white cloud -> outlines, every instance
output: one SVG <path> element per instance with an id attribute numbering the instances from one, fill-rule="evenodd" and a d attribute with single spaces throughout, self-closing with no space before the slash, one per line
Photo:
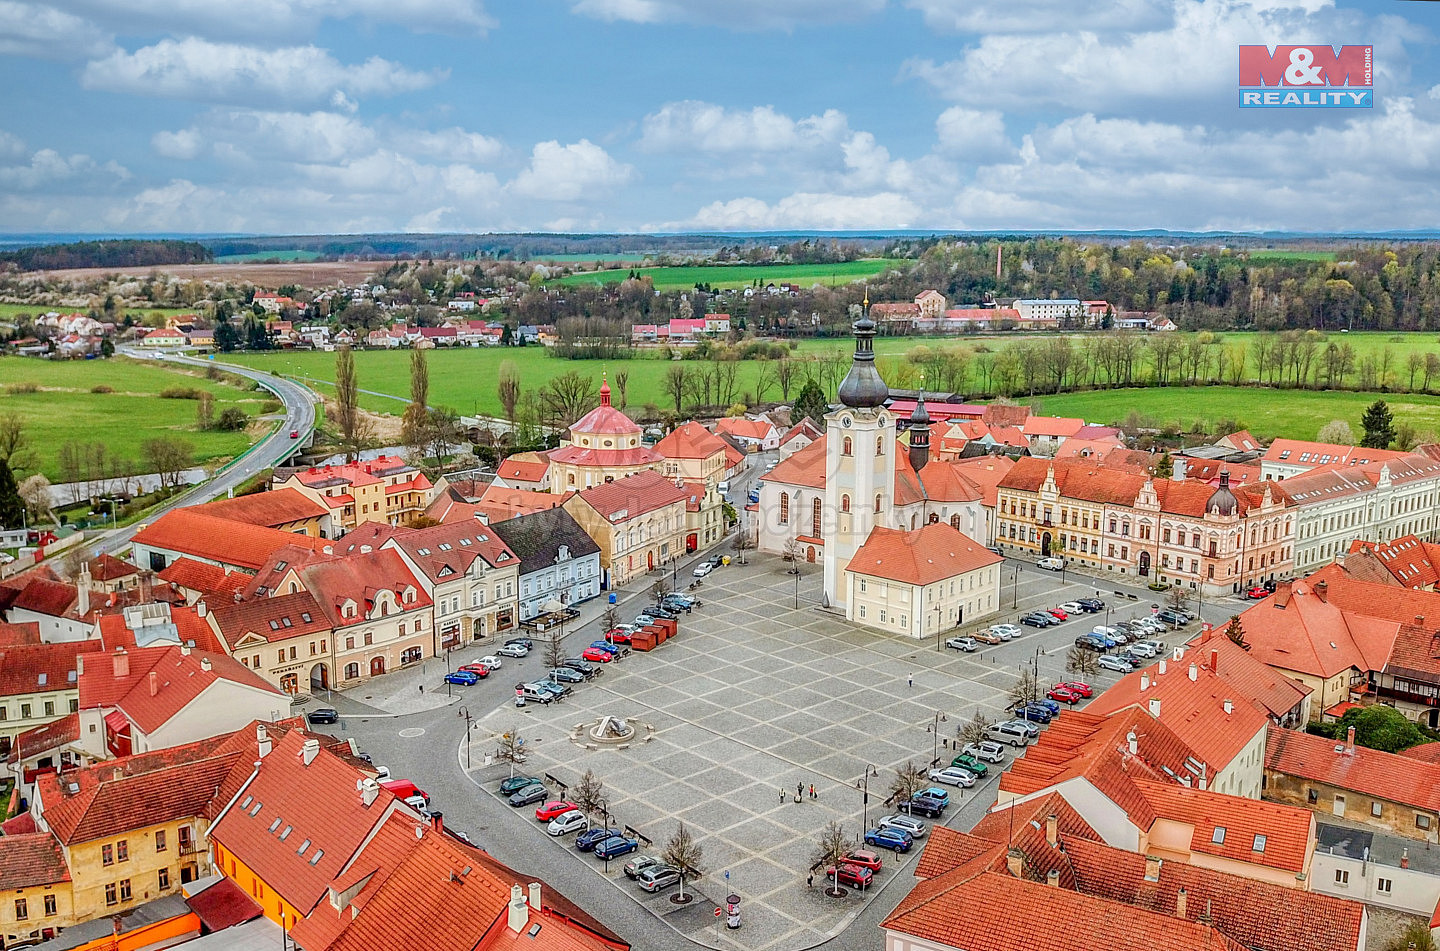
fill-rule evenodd
<path id="1" fill-rule="evenodd" d="M 792 28 L 796 26 L 853 21 L 880 12 L 887 0 L 585 0 L 576 0 L 572 5 L 573 12 L 603 20 L 642 23 L 680 22 L 709 24 L 735 29 Z"/>
<path id="2" fill-rule="evenodd" d="M 0 162 L 23 158 L 26 154 L 25 142 L 20 138 L 10 133 L 0 130 Z"/>
<path id="3" fill-rule="evenodd" d="M 508 187 L 517 194 L 539 199 L 571 201 L 595 195 L 629 182 L 633 175 L 633 167 L 617 162 L 602 148 L 582 138 L 579 142 L 563 146 L 557 141 L 540 142 L 533 147 L 531 163 L 518 174 Z"/>
<path id="4" fill-rule="evenodd" d="M 938 30 L 978 33 L 1027 33 L 1052 31 L 1058 20 L 1075 29 L 1135 31 L 1154 28 L 1171 22 L 1173 6 L 1171 0 L 1094 0 L 1078 4 L 1070 0 L 905 0 L 905 5 L 922 13 L 927 25 Z"/>
<path id="5" fill-rule="evenodd" d="M 941 152 L 964 160 L 983 161 L 1013 153 L 1014 147 L 1006 132 L 1003 116 L 1001 112 L 974 110 L 959 105 L 944 110 L 936 121 L 938 148 Z"/>
<path id="6" fill-rule="evenodd" d="M 227 40 L 239 36 L 261 38 L 312 34 L 323 21 L 352 19 L 375 23 L 396 24 L 416 32 L 482 34 L 496 25 L 481 0 L 245 0 L 241 2 L 217 2 L 213 0 L 55 0 L 53 5 L 101 23 L 120 33 L 132 35 L 147 27 L 172 34 L 192 34 Z"/>
<path id="7" fill-rule="evenodd" d="M 503 154 L 504 148 L 500 140 L 477 133 L 470 132 L 458 127 L 431 131 L 398 132 L 396 139 L 404 139 L 396 145 L 403 150 L 455 162 L 485 164 L 495 161 Z"/>
<path id="8" fill-rule="evenodd" d="M 1428 93 L 1429 98 L 1437 100 L 1440 100 L 1440 85 L 1436 85 L 1431 88 Z"/>
<path id="9" fill-rule="evenodd" d="M 98 163 L 88 155 L 77 154 L 66 157 L 51 149 L 42 149 L 26 157 L 22 152 L 15 156 L 13 146 L 18 140 L 13 141 L 9 150 L 13 161 L 18 159 L 22 164 L 0 164 L 0 189 L 33 190 L 65 182 L 68 188 L 73 182 L 82 190 L 130 178 L 128 170 L 114 162 Z"/>
<path id="10" fill-rule="evenodd" d="M 69 60 L 101 55 L 111 47 L 107 34 L 91 22 L 46 5 L 0 0 L 0 55 L 14 55 L 50 59 Z"/>
<path id="11" fill-rule="evenodd" d="M 702 208 L 691 220 L 666 226 L 667 230 L 690 228 L 706 230 L 739 231 L 793 229 L 838 230 L 907 228 L 919 218 L 919 207 L 906 196 L 894 193 L 882 193 L 864 196 L 800 192 L 771 203 L 755 198 L 740 198 L 712 203 Z"/>
<path id="12" fill-rule="evenodd" d="M 641 149 L 657 152 L 768 152 L 811 148 L 839 141 L 848 130 L 845 114 L 832 108 L 821 114 L 795 120 L 767 105 L 745 110 L 732 110 L 707 102 L 688 100 L 664 104 L 660 110 L 647 116 L 642 124 Z"/>
<path id="13" fill-rule="evenodd" d="M 192 128 L 173 131 L 162 130 L 152 136 L 152 146 L 157 153 L 163 157 L 184 160 L 190 160 L 199 156 L 203 149 L 205 142 L 200 133 Z"/>
<path id="14" fill-rule="evenodd" d="M 342 65 L 326 51 L 313 46 L 264 48 L 186 38 L 182 40 L 166 40 L 130 53 L 122 50 L 88 64 L 80 76 L 86 88 L 202 101 L 269 100 L 304 102 L 326 102 L 337 92 L 350 96 L 387 95 L 425 88 L 437 82 L 445 74 L 416 72 L 375 56 L 358 65 Z"/>

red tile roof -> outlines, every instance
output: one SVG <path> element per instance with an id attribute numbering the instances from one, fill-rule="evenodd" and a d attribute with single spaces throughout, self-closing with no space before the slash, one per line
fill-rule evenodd
<path id="1" fill-rule="evenodd" d="M 79 713 L 72 713 L 58 719 L 22 732 L 16 735 L 7 762 L 18 763 L 24 759 L 61 748 L 78 740 L 80 736 Z"/>
<path id="2" fill-rule="evenodd" d="M 31 577 L 11 603 L 11 610 L 27 610 L 37 614 L 54 617 L 64 617 L 77 602 L 78 592 L 74 585 L 63 582 L 50 580 L 42 577 Z"/>
<path id="3" fill-rule="evenodd" d="M 915 585 L 925 585 L 1000 563 L 1004 559 L 944 522 L 936 522 L 908 532 L 876 526 L 845 568 L 850 572 Z"/>
<path id="4" fill-rule="evenodd" d="M 1239 862 L 1265 866 L 1295 873 L 1308 872 L 1314 841 L 1314 815 L 1306 809 L 1258 800 L 1252 800 L 1174 784 L 1137 779 L 1136 784 L 1149 802 L 1158 820 L 1168 820 L 1193 827 L 1190 850 Z"/>
<path id="5" fill-rule="evenodd" d="M 640 433 L 641 428 L 622 411 L 608 404 L 608 395 L 603 403 L 583 416 L 569 428 L 572 433 L 611 435 L 631 435 Z"/>
<path id="6" fill-rule="evenodd" d="M 388 548 L 343 558 L 307 564 L 296 569 L 305 590 L 309 591 L 334 628 L 338 629 L 361 623 L 374 608 L 380 591 L 392 591 L 401 612 L 423 612 L 428 617 L 432 602 L 399 554 Z M 357 605 L 358 617 L 347 618 L 342 615 L 342 607 L 348 599 Z M 405 601 L 404 594 L 407 589 L 413 591 L 413 600 Z"/>
<path id="7" fill-rule="evenodd" d="M 152 733 L 185 708 L 215 682 L 224 680 L 279 696 L 280 692 L 247 668 L 224 654 L 174 647 L 153 647 L 128 650 L 122 655 L 129 671 L 116 675 L 118 653 L 88 654 L 80 658 L 82 668 L 78 677 L 80 709 L 117 708 L 133 723 L 146 733 Z M 150 672 L 155 672 L 155 694 L 151 693 Z"/>
<path id="8" fill-rule="evenodd" d="M 139 570 L 136 566 L 107 553 L 103 553 L 86 564 L 93 580 L 97 582 L 114 581 L 137 574 Z"/>
<path id="9" fill-rule="evenodd" d="M 251 576 L 239 571 L 227 571 L 224 567 L 184 557 L 180 557 L 156 575 L 157 579 L 200 594 L 207 597 L 232 598 L 235 592 L 242 591 L 251 580 Z"/>
<path id="10" fill-rule="evenodd" d="M 188 907 L 199 917 L 207 932 L 220 931 L 259 917 L 264 913 L 259 905 L 230 878 L 221 879 L 187 900 Z"/>
<path id="11" fill-rule="evenodd" d="M 783 434 L 780 439 L 779 445 L 784 446 L 793 438 L 803 435 L 812 441 L 823 437 L 824 431 L 818 427 L 806 417 L 802 419 Z"/>
<path id="12" fill-rule="evenodd" d="M 1217 627 L 1195 644 L 1190 657 L 1231 685 L 1235 692 L 1234 700 L 1244 699 L 1277 720 L 1294 709 L 1313 693 L 1313 689 L 1255 658 L 1250 652 L 1231 641 L 1224 633 L 1224 627 Z"/>
<path id="13" fill-rule="evenodd" d="M 708 459 L 715 455 L 724 453 L 726 444 L 698 422 L 688 421 L 678 426 L 654 445 L 653 449 L 667 459 Z"/>
<path id="14" fill-rule="evenodd" d="M 327 509 L 298 490 L 287 487 L 214 501 L 195 507 L 204 514 L 239 522 L 269 527 L 277 527 L 290 523 L 319 518 L 327 513 Z"/>
<path id="15" fill-rule="evenodd" d="M 1277 591 L 1240 614 L 1240 619 L 1252 657 L 1275 668 L 1327 678 L 1352 668 L 1362 671 L 1381 671 L 1392 653 L 1402 625 L 1396 620 L 1368 615 L 1341 605 L 1365 597 L 1364 611 L 1388 611 L 1419 598 L 1440 599 L 1440 595 L 1412 592 L 1391 586 L 1369 584 L 1346 578 L 1340 566 L 1331 566 L 1300 582 L 1279 584 Z M 1315 587 L 1321 581 L 1326 582 L 1323 596 Z"/>
<path id="16" fill-rule="evenodd" d="M 90 643 L 90 650 L 112 651 L 118 648 L 129 650 L 139 647 L 151 647 L 163 642 L 196 648 L 202 651 L 224 654 L 224 648 L 207 621 L 199 617 L 198 608 L 171 604 L 169 611 L 169 621 L 172 628 L 147 628 L 142 625 L 138 632 L 131 628 L 124 613 L 107 614 L 99 618 L 97 625 L 100 644 Z"/>
<path id="17" fill-rule="evenodd" d="M 271 597 L 253 597 L 238 603 L 222 603 L 215 606 L 212 616 L 229 653 L 233 654 L 240 642 L 250 635 L 256 635 L 268 642 L 310 635 L 329 633 L 332 629 L 328 619 L 308 590 Z"/>
<path id="18" fill-rule="evenodd" d="M 1216 490 L 1202 481 L 1152 479 L 1145 470 L 1125 465 L 1112 464 L 1112 458 L 1120 454 L 1118 450 L 1102 463 L 1092 459 L 1049 459 L 1033 457 L 1019 459 L 999 487 L 1036 493 L 1052 471 L 1060 496 L 1113 505 L 1132 506 L 1148 481 L 1155 491 L 1162 511 L 1194 518 L 1204 517 L 1208 503 Z M 1267 481 L 1259 485 L 1231 486 L 1241 514 L 1271 498 L 1283 505 L 1288 500 L 1276 483 Z"/>
<path id="19" fill-rule="evenodd" d="M 1397 755 L 1356 745 L 1351 753 L 1346 751 L 1344 742 L 1271 726 L 1266 743 L 1266 769 L 1287 775 L 1365 794 L 1372 797 L 1433 812 L 1440 811 L 1440 767 L 1424 760 Z"/>
<path id="20" fill-rule="evenodd" d="M 550 451 L 549 456 L 553 462 L 576 466 L 601 467 L 624 467 L 650 465 L 662 462 L 663 458 L 660 454 L 645 446 L 638 446 L 627 448 L 588 448 L 575 445 L 566 445 Z"/>
<path id="21" fill-rule="evenodd" d="M 70 875 L 62 852 L 54 837 L 46 832 L 0 836 L 0 892 L 57 884 L 70 881 Z M 34 913 L 40 914 L 38 907 Z"/>
<path id="22" fill-rule="evenodd" d="M 980 490 L 983 504 L 993 508 L 997 500 L 997 486 L 1014 465 L 1014 459 L 1003 455 L 989 455 L 958 460 L 950 463 L 960 476 Z"/>
<path id="23" fill-rule="evenodd" d="M 47 691 L 75 689 L 76 682 L 77 656 L 95 650 L 94 642 L 62 642 L 8 647 L 0 647 L 0 697 L 9 697 Z"/>
<path id="24" fill-rule="evenodd" d="M 1426 542 L 1413 535 L 1408 535 L 1385 544 L 1356 539 L 1352 541 L 1345 563 L 1347 573 L 1359 577 L 1358 562 L 1365 560 L 1378 566 L 1385 576 L 1363 579 L 1386 583 L 1392 583 L 1411 588 L 1433 588 L 1440 580 L 1440 569 L 1436 563 L 1440 558 L 1440 546 Z"/>
<path id="25" fill-rule="evenodd" d="M 724 417 L 716 421 L 717 431 L 727 433 L 738 438 L 749 439 L 759 441 L 767 440 L 776 435 L 776 429 L 773 423 L 768 420 L 743 417 Z"/>
<path id="26" fill-rule="evenodd" d="M 666 506 L 686 501 L 686 493 L 672 481 L 653 471 L 642 471 L 622 478 L 583 490 L 578 497 L 609 522 L 621 522 Z"/>
<path id="27" fill-rule="evenodd" d="M 1073 435 L 1085 426 L 1084 420 L 1076 418 L 1050 417 L 1031 415 L 1025 420 L 1022 429 L 1027 437 L 1069 437 Z"/>
<path id="28" fill-rule="evenodd" d="M 383 477 L 419 472 L 398 456 L 383 455 L 374 459 L 336 465 L 317 466 L 295 472 L 295 477 L 309 487 L 326 487 L 336 485 L 369 485 L 381 481 Z"/>
<path id="29" fill-rule="evenodd" d="M 0 622 L 0 646 L 12 646 L 35 645 L 40 643 L 40 634 L 38 622 L 8 623 Z"/>
<path id="30" fill-rule="evenodd" d="M 761 477 L 761 482 L 804 486 L 818 489 L 824 487 L 826 474 L 826 445 L 828 437 L 822 436 L 780 462 L 771 472 Z"/>
<path id="31" fill-rule="evenodd" d="M 1433 741 L 1400 751 L 1399 755 L 1428 764 L 1440 765 L 1440 741 Z"/>
<path id="32" fill-rule="evenodd" d="M 561 506 L 566 496 L 560 494 L 503 487 L 492 483 L 473 507 L 474 511 L 483 513 L 490 522 L 501 521 Z M 464 511 L 464 504 L 456 504 L 453 508 Z M 447 514 L 446 522 L 454 520 L 453 516 Z"/>
<path id="33" fill-rule="evenodd" d="M 523 452 L 512 455 L 501 461 L 497 471 L 497 476 L 504 479 L 536 483 L 542 482 L 549 467 L 549 460 L 545 454 L 536 452 Z"/>
<path id="34" fill-rule="evenodd" d="M 1317 466 L 1331 464 L 1338 464 L 1350 466 L 1361 465 L 1375 461 L 1386 461 L 1407 456 L 1407 452 L 1278 438 L 1271 443 L 1262 458 L 1266 461 L 1292 465 L 1304 465 Z"/>
<path id="35" fill-rule="evenodd" d="M 134 537 L 134 543 L 253 571 L 258 570 L 273 551 L 288 545 L 323 551 L 331 545 L 330 541 L 256 525 L 214 517 L 190 508 L 181 508 L 170 511 L 140 530 Z"/>

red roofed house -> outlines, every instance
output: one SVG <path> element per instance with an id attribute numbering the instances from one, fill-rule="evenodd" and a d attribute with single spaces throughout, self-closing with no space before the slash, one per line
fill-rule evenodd
<path id="1" fill-rule="evenodd" d="M 194 507 L 200 513 L 233 521 L 316 537 L 330 537 L 334 535 L 329 508 L 294 488 L 279 488 L 214 501 Z"/>
<path id="2" fill-rule="evenodd" d="M 779 446 L 779 459 L 782 461 L 824 436 L 824 431 L 806 417 L 802 419 L 788 430 L 780 437 Z"/>
<path id="3" fill-rule="evenodd" d="M 286 694 L 326 690 L 333 679 L 329 665 L 334 634 L 328 618 L 308 590 L 291 594 L 279 594 L 273 597 L 254 596 L 240 601 L 220 601 L 208 615 L 209 623 L 231 657 Z"/>
<path id="4" fill-rule="evenodd" d="M 133 564 L 108 554 L 102 554 L 86 563 L 91 580 L 90 586 L 93 591 L 108 594 L 135 587 L 139 582 L 140 571 Z"/>
<path id="5" fill-rule="evenodd" d="M 63 642 L 0 647 L 0 757 L 8 758 L 15 738 L 20 734 L 74 713 L 78 701 L 76 681 L 77 656 L 94 649 L 93 642 Z"/>
<path id="6" fill-rule="evenodd" d="M 716 421 L 716 432 L 726 434 L 740 441 L 751 452 L 762 452 L 778 449 L 781 433 L 771 420 L 763 416 L 753 418 L 747 417 L 725 417 Z"/>
<path id="7" fill-rule="evenodd" d="M 550 462 L 545 452 L 523 452 L 511 455 L 500 462 L 493 484 L 503 487 L 542 492 L 550 490 Z"/>
<path id="8" fill-rule="evenodd" d="M 216 603 L 231 600 L 236 593 L 242 591 L 250 581 L 252 576 L 240 570 L 231 571 L 221 566 L 187 557 L 179 557 L 156 575 L 156 579 L 172 586 L 183 595 L 186 603 L 193 604 L 206 597 Z"/>
<path id="9" fill-rule="evenodd" d="M 400 525 L 423 513 L 435 494 L 434 485 L 423 473 L 396 456 L 381 456 L 371 460 L 299 470 L 277 471 L 272 486 L 293 488 L 327 508 L 331 512 L 336 534 L 343 534 L 366 522 L 379 522 Z"/>
<path id="10" fill-rule="evenodd" d="M 1031 453 L 1038 456 L 1054 456 L 1058 449 L 1086 425 L 1083 419 L 1032 415 L 1026 419 L 1022 429 L 1028 442 Z"/>
<path id="11" fill-rule="evenodd" d="M 451 503 L 444 506 L 445 512 L 436 515 L 438 506 L 432 505 L 430 511 L 432 516 L 445 523 L 468 518 L 480 518 L 488 524 L 558 507 L 563 504 L 564 496 L 556 493 L 510 488 L 492 483 L 475 503 Z"/>
<path id="12" fill-rule="evenodd" d="M 847 619 L 885 631 L 920 638 L 934 636 L 995 613 L 999 607 L 999 566 L 1004 559 L 948 524 L 940 522 L 936 520 L 912 531 L 875 527 L 845 568 L 847 588 L 846 608 Z"/>
<path id="13" fill-rule="evenodd" d="M 586 489 L 565 498 L 564 507 L 600 547 L 602 570 L 606 573 L 606 588 L 623 585 L 635 577 L 684 556 L 685 546 L 687 492 L 657 472 L 643 471 Z"/>
<path id="14" fill-rule="evenodd" d="M 727 468 L 726 443 L 697 422 L 688 421 L 679 425 L 653 446 L 653 450 L 665 458 L 661 472 L 671 480 L 701 481 L 712 487 L 725 480 Z"/>
<path id="15" fill-rule="evenodd" d="M 1425 541 L 1412 534 L 1397 538 L 1387 543 L 1352 540 L 1343 564 L 1346 574 L 1354 579 L 1420 590 L 1435 591 L 1440 585 L 1440 545 Z"/>
<path id="16" fill-rule="evenodd" d="M 199 507 L 182 507 L 166 513 L 153 522 L 141 527 L 132 540 L 132 560 L 137 565 L 159 573 L 179 558 L 187 558 L 227 569 L 253 573 L 259 569 L 273 552 L 284 546 L 303 546 L 314 551 L 325 551 L 332 544 L 325 540 L 214 516 L 201 511 Z"/>
<path id="17" fill-rule="evenodd" d="M 95 759 L 159 750 L 234 731 L 254 720 L 276 720 L 288 707 L 287 697 L 229 656 L 177 646 L 165 646 L 87 654 L 78 658 L 79 711 L 82 747 Z"/>
<path id="18" fill-rule="evenodd" d="M 664 460 L 660 454 L 642 444 L 641 428 L 612 404 L 609 383 L 604 381 L 600 390 L 600 404 L 569 427 L 568 438 L 563 438 L 560 447 L 547 453 L 550 463 L 550 492 L 558 494 L 582 490 L 646 470 L 658 470 Z"/>
<path id="19" fill-rule="evenodd" d="M 184 346 L 188 341 L 186 335 L 178 330 L 166 328 L 162 328 L 149 331 L 141 340 L 141 345 L 147 347 L 165 347 Z"/>
<path id="20" fill-rule="evenodd" d="M 435 639 L 430 653 L 440 657 L 442 652 L 514 627 L 517 622 L 520 559 L 496 532 L 475 520 L 404 532 L 386 541 L 381 549 L 392 549 L 399 554 L 434 605 L 433 632 Z"/>
<path id="21" fill-rule="evenodd" d="M 1260 459 L 1265 478 L 1284 479 L 1321 466 L 1336 465 L 1348 467 L 1399 459 L 1409 454 L 1402 451 L 1380 449 L 1288 439 L 1275 439 Z"/>
<path id="22" fill-rule="evenodd" d="M 53 836 L 45 831 L 0 835 L 0 909 L 0 946 L 17 948 L 54 937 L 60 928 L 74 921 L 70 875 L 64 855 Z"/>

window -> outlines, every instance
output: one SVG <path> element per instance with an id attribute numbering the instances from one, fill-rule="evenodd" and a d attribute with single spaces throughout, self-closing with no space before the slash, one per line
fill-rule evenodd
<path id="1" fill-rule="evenodd" d="M 1216 826 L 1212 835 L 1212 843 L 1217 844 L 1224 844 L 1226 833 L 1226 828 Z"/>
<path id="2" fill-rule="evenodd" d="M 817 497 L 813 502 L 812 507 L 812 516 L 811 535 L 817 538 L 821 537 L 822 513 L 822 503 L 821 499 Z"/>
<path id="3" fill-rule="evenodd" d="M 8 720 L 8 708 L 0 705 L 0 721 Z"/>
<path id="4" fill-rule="evenodd" d="M 851 437 L 847 436 L 843 438 L 842 445 L 842 455 L 849 456 L 853 454 L 853 442 Z"/>
<path id="5" fill-rule="evenodd" d="M 887 623 L 887 612 L 885 609 L 881 609 L 879 619 L 881 623 Z"/>
<path id="6" fill-rule="evenodd" d="M 1307 789 L 1307 802 L 1312 805 L 1318 802 L 1318 791 L 1314 789 Z"/>
<path id="7" fill-rule="evenodd" d="M 108 843 L 102 846 L 102 865 L 107 867 L 114 864 L 114 847 Z"/>
<path id="8" fill-rule="evenodd" d="M 373 642 L 373 633 L 365 633 L 363 636 L 363 644 L 366 646 L 371 646 Z"/>
<path id="9" fill-rule="evenodd" d="M 44 708 L 45 716 L 49 717 L 55 715 L 55 705 L 53 700 L 46 700 L 44 703 Z"/>
<path id="10" fill-rule="evenodd" d="M 877 455 L 884 455 L 884 436 L 883 435 L 877 435 L 876 440 L 876 451 Z"/>
<path id="11" fill-rule="evenodd" d="M 105 886 L 105 897 L 106 905 L 108 906 L 117 904 L 117 887 L 115 883 L 107 883 Z"/>
<path id="12" fill-rule="evenodd" d="M 874 512 L 878 514 L 882 511 L 882 495 L 876 494 L 874 502 Z"/>
<path id="13" fill-rule="evenodd" d="M 1375 817 L 1379 818 L 1382 814 L 1382 804 L 1377 801 L 1371 803 L 1371 814 Z"/>
<path id="14" fill-rule="evenodd" d="M 44 913 L 47 916 L 55 916 L 57 913 L 57 900 L 55 895 L 51 894 L 43 895 Z"/>
<path id="15" fill-rule="evenodd" d="M 1393 880 L 1388 878 L 1381 877 L 1377 877 L 1377 881 L 1376 888 L 1377 892 L 1384 894 L 1390 894 L 1392 890 Z"/>
<path id="16" fill-rule="evenodd" d="M 1335 885 L 1348 886 L 1349 880 L 1349 871 L 1342 869 L 1336 869 L 1334 875 Z"/>
<path id="17" fill-rule="evenodd" d="M 167 835 L 164 829 L 156 830 L 155 837 L 155 852 L 165 852 L 167 848 Z"/>
<path id="18" fill-rule="evenodd" d="M 132 896 L 130 879 L 125 879 L 120 881 L 119 886 L 120 901 L 129 901 Z"/>
<path id="19" fill-rule="evenodd" d="M 1431 818 L 1429 815 L 1417 814 L 1415 823 L 1417 828 L 1422 829 L 1429 829 L 1431 826 Z"/>
<path id="20" fill-rule="evenodd" d="M 116 853 L 117 861 L 122 862 L 128 861 L 128 840 L 120 840 L 116 845 Z"/>
<path id="21" fill-rule="evenodd" d="M 1267 842 L 1267 836 L 1260 834 L 1255 835 L 1252 847 L 1252 851 L 1259 853 L 1264 853 Z"/>
<path id="22" fill-rule="evenodd" d="M 841 504 L 840 508 L 842 513 L 850 513 L 850 498 L 848 494 L 842 494 L 841 499 Z"/>
<path id="23" fill-rule="evenodd" d="M 168 868 L 162 868 L 158 870 L 158 888 L 162 891 L 167 890 L 170 886 L 170 877 Z"/>
<path id="24" fill-rule="evenodd" d="M 28 919 L 28 908 L 27 899 L 23 898 L 17 898 L 14 903 L 15 915 L 16 920 L 24 920 Z"/>
<path id="25" fill-rule="evenodd" d="M 32 704 L 28 703 L 21 703 L 21 719 L 29 719 L 32 715 Z"/>

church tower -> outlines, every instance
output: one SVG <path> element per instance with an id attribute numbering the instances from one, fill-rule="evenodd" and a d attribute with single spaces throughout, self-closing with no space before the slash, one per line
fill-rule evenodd
<path id="1" fill-rule="evenodd" d="M 855 349 L 851 367 L 838 390 L 841 407 L 826 415 L 826 480 L 823 518 L 824 590 L 828 604 L 843 608 L 846 596 L 844 569 L 876 525 L 888 525 L 894 502 L 894 454 L 897 450 L 894 418 L 882 406 L 890 394 L 874 364 L 873 340 L 876 326 L 869 316 L 868 294 L 860 318 L 854 325 Z"/>

